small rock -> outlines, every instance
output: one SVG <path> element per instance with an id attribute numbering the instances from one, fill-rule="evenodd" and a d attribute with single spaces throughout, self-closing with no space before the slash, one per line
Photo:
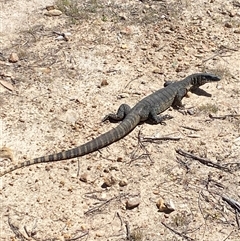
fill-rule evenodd
<path id="1" fill-rule="evenodd" d="M 159 45 L 159 44 L 155 42 L 155 43 L 152 44 L 152 47 L 157 47 L 158 49 Z"/>
<path id="2" fill-rule="evenodd" d="M 103 79 L 101 83 L 101 86 L 107 86 L 108 84 L 108 83 L 106 79 Z"/>
<path id="3" fill-rule="evenodd" d="M 128 199 L 126 203 L 126 208 L 128 209 L 132 209 L 138 207 L 140 203 L 140 198 L 130 198 L 132 199 Z"/>
<path id="4" fill-rule="evenodd" d="M 87 183 L 87 175 L 88 174 L 85 173 L 81 174 L 81 175 L 79 179 L 81 181 Z"/>
<path id="5" fill-rule="evenodd" d="M 119 181 L 119 186 L 122 187 L 127 186 L 128 183 L 126 179 L 123 179 Z"/>
<path id="6" fill-rule="evenodd" d="M 236 14 L 236 12 L 230 10 L 229 12 L 229 16 L 232 17 L 234 17 Z"/>
<path id="7" fill-rule="evenodd" d="M 235 28 L 234 33 L 240 34 L 240 28 L 236 29 Z"/>
<path id="8" fill-rule="evenodd" d="M 114 179 L 111 175 L 111 178 L 106 178 L 105 176 L 104 181 L 103 185 L 102 183 L 102 188 L 105 188 L 113 186 L 116 182 L 115 177 Z"/>
<path id="9" fill-rule="evenodd" d="M 165 31 L 164 29 L 164 33 L 169 34 L 173 33 L 172 32 L 170 29 L 166 29 Z"/>
<path id="10" fill-rule="evenodd" d="M 50 171 L 51 169 L 52 168 L 48 165 L 46 165 L 45 168 L 46 171 Z"/>
<path id="11" fill-rule="evenodd" d="M 161 69 L 157 68 L 155 68 L 155 70 L 154 68 L 152 72 L 156 74 L 163 74 L 163 71 Z"/>
<path id="12" fill-rule="evenodd" d="M 57 9 L 53 9 L 51 10 L 50 10 L 44 13 L 44 15 L 49 16 L 59 16 L 63 13 L 59 10 Z"/>
<path id="13" fill-rule="evenodd" d="M 127 20 L 127 17 L 124 13 L 120 13 L 119 16 L 121 20 Z"/>
<path id="14" fill-rule="evenodd" d="M 118 157 L 117 160 L 117 162 L 122 162 L 123 160 L 123 158 L 122 157 Z"/>
<path id="15" fill-rule="evenodd" d="M 141 46 L 140 48 L 143 50 L 147 50 L 149 48 L 146 46 Z"/>
<path id="16" fill-rule="evenodd" d="M 164 213 L 168 214 L 174 211 L 175 209 L 173 202 L 170 200 L 169 203 L 164 202 L 164 200 L 163 199 L 159 199 L 156 203 L 157 206 L 160 212 L 164 212 Z"/>
<path id="17" fill-rule="evenodd" d="M 225 27 L 230 28 L 232 28 L 232 24 L 228 22 L 226 24 L 225 22 Z"/>
<path id="18" fill-rule="evenodd" d="M 125 44 L 122 44 L 121 47 L 123 49 L 127 49 L 129 47 Z"/>
<path id="19" fill-rule="evenodd" d="M 9 62 L 14 63 L 18 62 L 19 61 L 19 57 L 18 57 L 17 53 L 11 53 L 9 57 Z"/>

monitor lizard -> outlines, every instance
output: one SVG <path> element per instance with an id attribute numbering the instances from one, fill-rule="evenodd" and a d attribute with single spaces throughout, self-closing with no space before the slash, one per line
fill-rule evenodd
<path id="1" fill-rule="evenodd" d="M 197 73 L 191 75 L 180 81 L 174 82 L 166 82 L 165 88 L 160 89 L 144 98 L 131 109 L 127 104 L 122 104 L 119 108 L 116 114 L 110 114 L 105 117 L 103 121 L 109 120 L 122 121 L 118 126 L 84 144 L 74 148 L 54 154 L 47 155 L 30 160 L 22 162 L 4 170 L 0 173 L 0 177 L 17 169 L 39 163 L 60 161 L 79 157 L 94 152 L 115 142 L 126 136 L 128 134 L 141 122 L 151 119 L 154 124 L 163 123 L 165 120 L 173 118 L 168 115 L 158 115 L 167 109 L 172 106 L 180 107 L 182 104 L 181 100 L 186 95 L 188 91 L 192 91 L 196 89 L 200 86 L 206 83 L 219 81 L 220 77 L 207 73 Z"/>

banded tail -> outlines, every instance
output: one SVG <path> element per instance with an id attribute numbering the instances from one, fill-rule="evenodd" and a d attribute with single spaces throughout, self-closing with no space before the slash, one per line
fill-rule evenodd
<path id="1" fill-rule="evenodd" d="M 140 116 L 135 114 L 129 114 L 118 126 L 105 133 L 86 143 L 77 147 L 64 151 L 54 154 L 44 156 L 23 162 L 15 165 L 7 169 L 0 173 L 0 177 L 15 170 L 32 165 L 40 163 L 52 162 L 65 160 L 83 156 L 90 153 L 94 152 L 115 142 L 119 140 L 128 134 L 137 126 L 140 121 Z"/>

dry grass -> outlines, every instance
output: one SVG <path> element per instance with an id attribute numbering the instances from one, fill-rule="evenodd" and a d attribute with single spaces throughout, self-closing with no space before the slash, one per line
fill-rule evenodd
<path id="1" fill-rule="evenodd" d="M 208 103 L 204 105 L 200 105 L 198 108 L 199 111 L 207 114 L 210 113 L 217 113 L 219 109 L 217 105 Z"/>

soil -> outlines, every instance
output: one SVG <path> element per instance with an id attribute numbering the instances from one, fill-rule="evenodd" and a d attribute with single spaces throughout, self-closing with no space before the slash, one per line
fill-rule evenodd
<path id="1" fill-rule="evenodd" d="M 7 0 L 1 1 L 0 64 L 0 121 L 1 171 L 16 163 L 65 150 L 82 144 L 115 127 L 116 123 L 100 122 L 107 113 L 115 112 L 123 102 L 132 106 L 155 90 L 162 88 L 165 81 L 180 80 L 193 73 L 200 72 L 210 72 L 221 77 L 221 82 L 205 84 L 199 93 L 192 93 L 188 98 L 184 98 L 185 109 L 181 110 L 171 108 L 164 113 L 175 117 L 162 125 L 153 125 L 145 123 L 136 127 L 129 135 L 108 147 L 83 157 L 59 162 L 38 164 L 16 170 L 1 177 L 1 203 L 0 240 L 135 240 L 177 241 L 184 240 L 222 240 L 235 241 L 240 240 L 238 217 L 240 210 L 226 202 L 224 197 L 240 204 L 240 52 L 240 2 L 222 0 L 122 1 L 85 1 L 48 1 Z M 48 16 L 46 7 L 52 5 L 63 13 L 57 16 Z M 199 159 L 181 155 L 176 150 L 190 153 Z"/>

